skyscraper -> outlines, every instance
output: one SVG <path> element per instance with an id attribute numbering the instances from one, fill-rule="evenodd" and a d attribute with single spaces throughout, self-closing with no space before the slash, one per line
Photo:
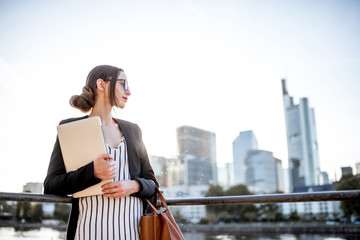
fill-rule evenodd
<path id="1" fill-rule="evenodd" d="M 246 184 L 250 191 L 256 193 L 273 193 L 277 191 L 283 191 L 282 182 L 282 173 L 281 160 L 277 159 L 273 157 L 273 153 L 268 151 L 262 150 L 253 150 L 249 151 L 245 160 L 246 168 Z"/>
<path id="2" fill-rule="evenodd" d="M 246 180 L 245 159 L 247 155 L 247 152 L 251 150 L 258 150 L 258 143 L 254 134 L 253 131 L 249 130 L 251 131 L 246 131 L 240 132 L 239 136 L 234 139 L 233 144 L 233 162 L 234 180 L 234 184 L 246 184 Z"/>
<path id="3" fill-rule="evenodd" d="M 170 187 L 176 185 L 177 181 L 176 176 L 178 176 L 178 170 L 175 174 L 173 166 L 177 164 L 177 158 L 169 158 L 167 157 L 150 155 L 149 157 L 150 161 L 151 164 L 160 187 Z"/>
<path id="4" fill-rule="evenodd" d="M 290 191 L 293 191 L 295 187 L 318 185 L 320 180 L 321 173 L 320 168 L 317 137 L 316 130 L 315 116 L 314 109 L 309 107 L 309 102 L 307 98 L 301 98 L 299 104 L 294 104 L 293 97 L 289 96 L 286 86 L 286 80 L 282 78 L 282 87 L 284 106 L 287 138 L 290 185 Z"/>
<path id="5" fill-rule="evenodd" d="M 182 126 L 177 129 L 178 157 L 184 167 L 184 186 L 203 185 L 213 183 L 213 184 L 217 182 L 217 175 L 216 152 L 216 138 L 215 133 L 207 131 L 193 127 L 187 126 Z"/>
<path id="6" fill-rule="evenodd" d="M 353 174 L 353 170 L 352 167 L 341 167 L 341 170 L 342 176 L 349 174 Z"/>
<path id="7" fill-rule="evenodd" d="M 360 162 L 359 162 L 355 164 L 356 174 L 360 174 Z"/>

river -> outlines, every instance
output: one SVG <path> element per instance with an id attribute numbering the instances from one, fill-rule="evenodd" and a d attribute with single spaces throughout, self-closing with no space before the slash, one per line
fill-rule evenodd
<path id="1" fill-rule="evenodd" d="M 335 234 L 248 234 L 250 233 L 242 234 L 230 234 L 204 233 L 198 233 L 185 233 L 184 235 L 186 240 L 253 240 L 360 240 L 360 234 L 355 235 Z M 20 239 L 35 240 L 61 240 L 65 239 L 65 232 L 63 231 L 54 230 L 49 228 L 40 228 L 39 230 L 19 231 L 15 231 L 14 228 L 8 227 L 0 228 L 0 240 L 16 240 Z"/>

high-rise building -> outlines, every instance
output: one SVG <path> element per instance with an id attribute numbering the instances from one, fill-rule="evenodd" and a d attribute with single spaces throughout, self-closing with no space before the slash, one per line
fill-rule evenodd
<path id="1" fill-rule="evenodd" d="M 316 130 L 315 116 L 314 109 L 310 107 L 308 98 L 301 98 L 299 104 L 294 104 L 293 97 L 289 96 L 286 86 L 286 80 L 282 79 L 282 87 L 284 106 L 286 124 L 287 142 L 288 148 L 289 176 L 290 192 L 296 187 L 302 186 L 319 185 L 321 173 L 320 168 L 317 137 Z"/>
<path id="2" fill-rule="evenodd" d="M 342 175 L 343 176 L 347 174 L 353 174 L 353 170 L 352 167 L 341 167 L 341 171 Z"/>
<path id="3" fill-rule="evenodd" d="M 320 184 L 321 185 L 325 185 L 330 184 L 330 180 L 329 179 L 328 173 L 323 171 L 322 173 L 321 171 Z"/>
<path id="4" fill-rule="evenodd" d="M 246 178 L 245 159 L 247 155 L 247 152 L 251 150 L 258 150 L 258 143 L 253 131 L 249 130 L 251 131 L 246 131 L 240 132 L 239 136 L 234 139 L 233 144 L 233 162 L 234 180 L 234 184 L 246 184 Z"/>
<path id="5" fill-rule="evenodd" d="M 282 192 L 286 192 L 286 190 L 284 178 L 284 168 L 282 166 L 282 161 L 279 159 L 275 158 L 276 162 L 276 166 L 277 182 L 277 191 Z"/>
<path id="6" fill-rule="evenodd" d="M 281 189 L 282 179 L 282 173 L 281 160 L 277 159 L 273 157 L 273 153 L 268 151 L 262 150 L 253 150 L 249 151 L 245 160 L 246 168 L 246 184 L 248 188 L 251 192 L 258 193 L 273 193 L 279 191 L 284 191 Z"/>
<path id="7" fill-rule="evenodd" d="M 175 185 L 174 178 L 173 180 L 174 175 L 176 176 L 178 172 L 174 173 L 173 174 L 174 169 L 171 167 L 177 162 L 177 158 L 166 158 L 168 157 L 150 155 L 149 158 L 157 180 L 161 188 L 162 187 L 169 187 Z"/>
<path id="8" fill-rule="evenodd" d="M 356 174 L 360 174 L 360 162 L 359 162 L 355 164 L 356 172 Z"/>
<path id="9" fill-rule="evenodd" d="M 207 131 L 193 127 L 187 126 L 182 126 L 177 129 L 178 157 L 180 161 L 183 166 L 184 180 L 184 185 L 187 186 L 202 185 L 211 183 L 214 184 L 217 182 L 217 175 L 216 152 L 216 138 L 215 133 Z"/>
<path id="10" fill-rule="evenodd" d="M 225 163 L 219 166 L 218 167 L 218 184 L 222 186 L 223 187 L 228 188 L 232 184 L 233 174 L 232 167 L 232 163 Z"/>
<path id="11" fill-rule="evenodd" d="M 23 187 L 23 192 L 34 193 L 41 194 L 43 191 L 43 183 L 39 182 L 30 182 L 26 183 Z"/>

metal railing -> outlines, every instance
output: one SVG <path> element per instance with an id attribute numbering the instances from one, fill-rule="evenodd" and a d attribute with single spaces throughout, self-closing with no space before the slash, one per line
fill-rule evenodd
<path id="1" fill-rule="evenodd" d="M 188 198 L 176 199 L 167 199 L 166 201 L 168 205 L 172 206 L 195 205 L 217 205 L 240 204 L 263 203 L 272 203 L 295 202 L 331 201 L 356 200 L 360 200 L 360 190 L 349 190 L 345 191 L 335 191 L 313 192 L 300 193 L 278 194 L 249 195 L 233 196 L 209 197 Z M 63 197 L 54 195 L 50 195 L 26 193 L 18 193 L 0 192 L 0 200 L 5 201 L 20 201 L 41 202 L 64 203 L 71 203 L 71 197 Z"/>

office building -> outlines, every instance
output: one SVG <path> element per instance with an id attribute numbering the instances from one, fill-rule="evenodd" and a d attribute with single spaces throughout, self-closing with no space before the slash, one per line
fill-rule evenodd
<path id="1" fill-rule="evenodd" d="M 177 158 L 169 158 L 167 157 L 150 155 L 149 158 L 157 180 L 160 186 L 161 187 L 165 187 L 174 186 L 178 182 L 176 176 L 178 176 L 178 169 L 174 170 L 173 166 L 177 163 Z M 174 181 L 174 177 L 176 178 Z"/>
<path id="2" fill-rule="evenodd" d="M 321 185 L 325 185 L 330 184 L 330 182 L 329 177 L 327 172 L 321 172 L 320 179 L 320 180 L 319 184 Z"/>
<path id="3" fill-rule="evenodd" d="M 26 183 L 23 187 L 23 192 L 31 193 L 42 194 L 43 190 L 43 183 L 39 182 L 30 182 Z"/>
<path id="4" fill-rule="evenodd" d="M 162 188 L 163 194 L 166 199 L 170 198 L 174 199 L 179 198 L 184 199 L 189 198 L 193 198 L 204 197 L 209 188 L 209 185 L 194 185 L 189 187 L 181 186 L 173 186 L 175 187 Z M 196 205 L 192 206 L 169 206 L 174 216 L 179 214 L 183 217 L 187 219 L 192 223 L 198 223 L 201 219 L 206 217 L 206 205 Z"/>
<path id="5" fill-rule="evenodd" d="M 246 131 L 240 132 L 239 136 L 234 139 L 233 144 L 233 162 L 234 180 L 234 184 L 246 184 L 246 171 L 245 160 L 247 156 L 247 152 L 251 150 L 258 150 L 258 143 L 253 131 L 249 130 L 251 131 Z"/>
<path id="6" fill-rule="evenodd" d="M 218 167 L 218 175 L 217 173 L 218 179 L 218 184 L 223 187 L 226 188 L 230 187 L 233 181 L 232 182 L 233 176 L 232 163 L 225 163 L 219 166 Z"/>
<path id="7" fill-rule="evenodd" d="M 253 150 L 249 151 L 245 160 L 246 170 L 246 184 L 249 190 L 254 193 L 274 193 L 279 191 L 283 191 L 282 171 L 281 160 L 277 159 L 273 157 L 273 153 L 268 151 L 262 150 Z"/>
<path id="8" fill-rule="evenodd" d="M 217 183 L 217 175 L 216 152 L 216 138 L 215 133 L 188 126 L 182 126 L 177 129 L 178 157 L 181 166 L 176 166 L 182 171 L 183 183 L 185 186 L 189 186 L 209 184 L 213 184 Z M 180 178 L 178 182 L 182 182 Z"/>
<path id="9" fill-rule="evenodd" d="M 293 97 L 289 96 L 286 85 L 286 80 L 282 79 L 282 87 L 284 106 L 287 139 L 288 153 L 289 176 L 290 192 L 296 187 L 302 186 L 319 185 L 320 183 L 320 175 L 321 175 L 319 159 L 318 144 L 316 129 L 315 116 L 314 109 L 310 107 L 308 98 L 301 98 L 299 104 L 294 104 Z"/>
<path id="10" fill-rule="evenodd" d="M 341 216 L 340 201 L 321 201 L 317 202 L 313 202 L 291 202 L 281 203 L 277 204 L 281 207 L 283 214 L 288 215 L 292 212 L 296 211 L 300 215 L 304 215 L 308 214 L 315 215 L 319 216 L 320 213 L 326 216 L 331 219 L 338 218 Z M 293 191 L 295 193 L 311 192 L 334 191 L 336 190 L 337 183 L 335 181 L 334 183 L 323 185 L 309 186 L 295 187 Z"/>
<path id="11" fill-rule="evenodd" d="M 342 175 L 343 176 L 347 174 L 353 174 L 353 170 L 352 167 L 341 167 L 341 171 Z"/>
<path id="12" fill-rule="evenodd" d="M 360 174 L 360 162 L 359 162 L 355 164 L 356 172 L 356 174 Z"/>

